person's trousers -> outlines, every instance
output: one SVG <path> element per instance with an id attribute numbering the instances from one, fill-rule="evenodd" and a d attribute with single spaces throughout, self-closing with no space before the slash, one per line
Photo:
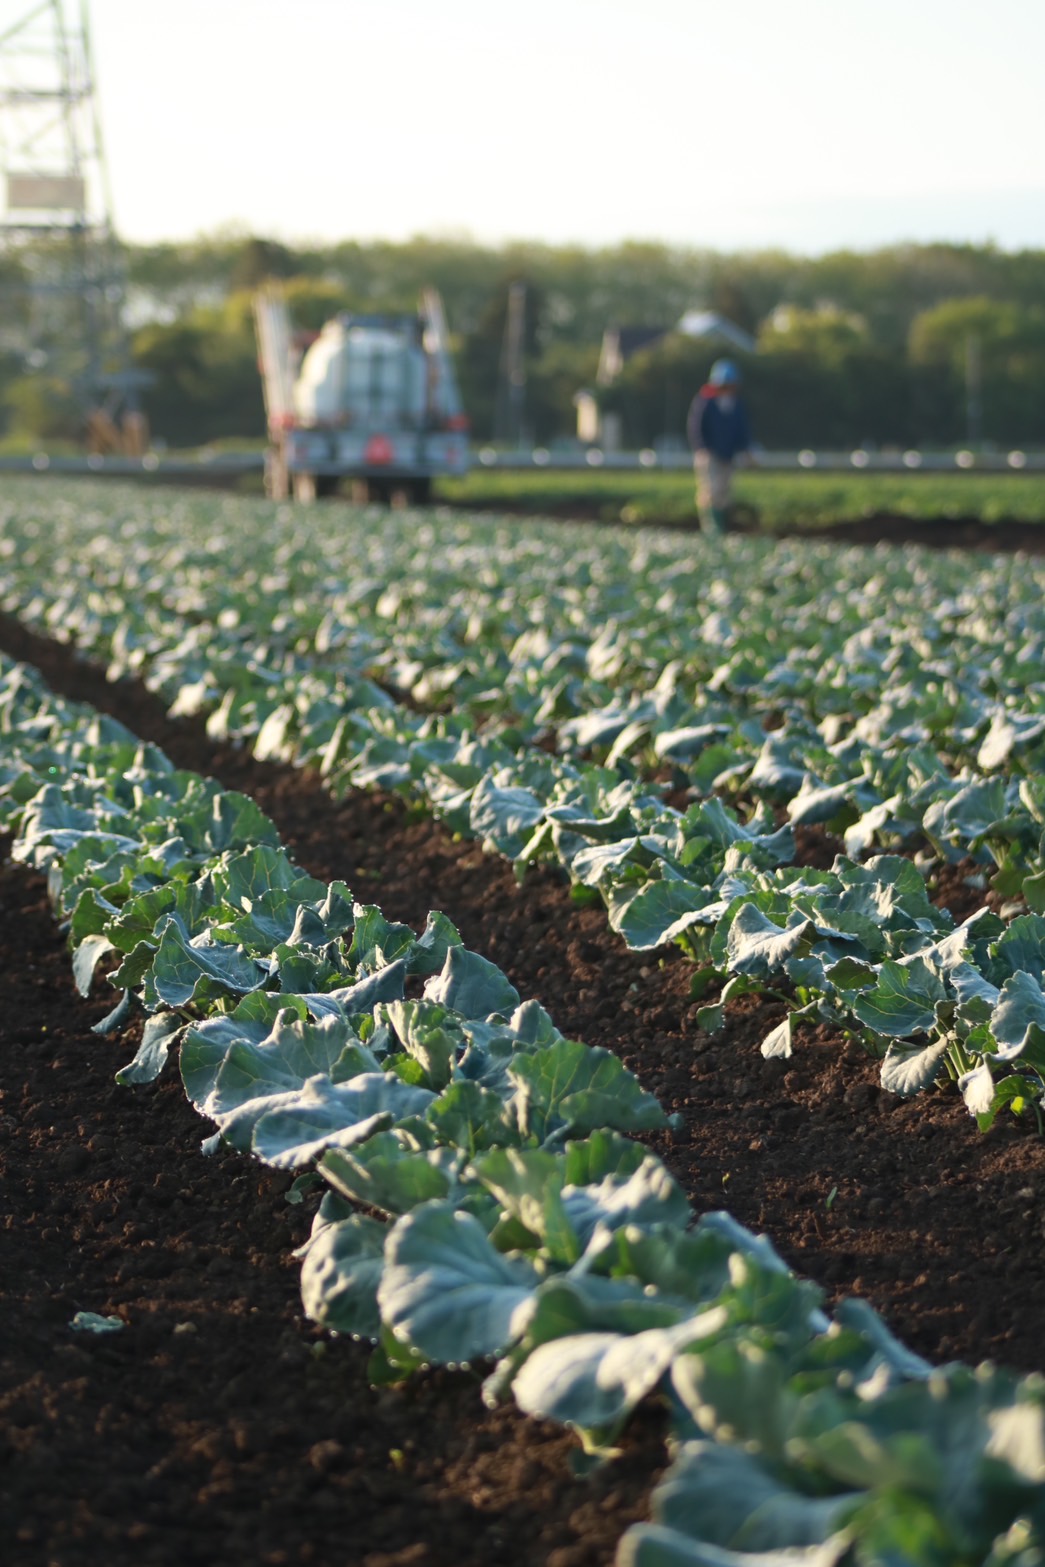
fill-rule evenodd
<path id="1" fill-rule="evenodd" d="M 733 473 L 732 461 L 723 460 L 702 449 L 694 454 L 694 465 L 696 480 L 696 503 L 702 531 L 711 534 L 722 534 L 726 528 L 731 497 Z"/>

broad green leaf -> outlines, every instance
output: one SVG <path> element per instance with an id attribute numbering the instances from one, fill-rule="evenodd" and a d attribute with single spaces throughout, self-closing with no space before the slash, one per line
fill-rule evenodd
<path id="1" fill-rule="evenodd" d="M 665 1124 L 666 1116 L 654 1098 L 642 1089 L 635 1078 L 610 1051 L 563 1039 L 536 1054 L 514 1056 L 508 1074 L 516 1086 L 516 1112 L 521 1129 L 541 1141 L 563 1129 L 582 1134 L 603 1127 L 627 1132 L 654 1129 Z"/>
<path id="2" fill-rule="evenodd" d="M 888 1091 L 907 1097 L 922 1091 L 934 1082 L 942 1066 L 948 1047 L 948 1042 L 944 1040 L 932 1043 L 922 1049 L 905 1051 L 891 1043 L 882 1062 L 880 1077 L 882 1087 Z"/>
<path id="3" fill-rule="evenodd" d="M 413 944 L 407 957 L 407 965 L 410 973 L 427 976 L 439 973 L 444 966 L 449 948 L 462 945 L 462 939 L 455 925 L 442 912 L 432 911 L 427 916 L 425 928 Z"/>
<path id="4" fill-rule="evenodd" d="M 402 1215 L 426 1201 L 447 1197 L 455 1183 L 453 1156 L 445 1149 L 424 1151 L 409 1149 L 394 1132 L 377 1134 L 361 1147 L 350 1152 L 340 1149 L 330 1149 L 323 1154 L 318 1167 L 321 1174 L 343 1196 L 391 1215 Z"/>
<path id="5" fill-rule="evenodd" d="M 626 901 L 610 900 L 610 922 L 633 951 L 651 950 L 673 940 L 695 925 L 711 925 L 722 911 L 721 899 L 717 893 L 694 882 L 680 879 L 663 879 L 650 881 Z"/>
<path id="6" fill-rule="evenodd" d="M 239 948 L 214 943 L 208 932 L 191 939 L 179 915 L 167 915 L 158 932 L 159 939 L 152 967 L 147 979 L 144 998 L 147 1009 L 156 1010 L 162 1002 L 173 1008 L 261 989 L 268 977 L 267 970 Z"/>
<path id="7" fill-rule="evenodd" d="M 858 1298 L 845 1298 L 838 1303 L 834 1311 L 834 1318 L 837 1323 L 858 1332 L 866 1341 L 876 1360 L 888 1366 L 899 1379 L 925 1380 L 934 1372 L 931 1364 L 902 1345 L 889 1330 L 882 1319 L 868 1303 Z"/>
<path id="8" fill-rule="evenodd" d="M 353 937 L 348 956 L 351 964 L 364 974 L 380 970 L 395 962 L 407 959 L 416 943 L 416 937 L 408 925 L 388 920 L 377 906 L 355 904 L 354 909 L 354 924 Z"/>
<path id="9" fill-rule="evenodd" d="M 310 1078 L 296 1095 L 278 1095 L 254 1122 L 250 1148 L 260 1159 L 278 1168 L 300 1168 L 328 1148 L 346 1148 L 361 1142 L 401 1118 L 423 1112 L 433 1097 L 423 1088 L 412 1087 L 387 1074 L 366 1074 L 338 1086 L 321 1076 Z M 218 1122 L 223 1136 L 230 1135 L 233 1127 L 242 1128 L 244 1118 L 241 1110 Z M 254 1106 L 244 1106 L 249 1113 Z"/>
<path id="10" fill-rule="evenodd" d="M 609 1175 L 597 1183 L 564 1187 L 562 1194 L 563 1207 L 582 1244 L 586 1246 L 598 1225 L 611 1230 L 627 1226 L 676 1225 L 683 1229 L 691 1214 L 688 1199 L 655 1155 L 648 1155 L 639 1168 L 626 1176 Z"/>
<path id="11" fill-rule="evenodd" d="M 77 947 L 73 955 L 73 975 L 77 990 L 81 996 L 87 996 L 90 992 L 97 965 L 113 948 L 107 936 L 100 934 L 85 936 Z"/>
<path id="12" fill-rule="evenodd" d="M 469 1362 L 501 1350 L 522 1332 L 526 1310 L 540 1276 L 526 1259 L 504 1256 L 496 1250 L 475 1218 L 444 1203 L 428 1203 L 396 1222 L 386 1243 L 387 1266 L 379 1287 L 380 1314 L 397 1339 L 439 1363 Z"/>
<path id="13" fill-rule="evenodd" d="M 139 1049 L 131 1062 L 116 1073 L 116 1081 L 122 1085 L 140 1085 L 154 1081 L 161 1073 L 166 1063 L 170 1048 L 178 1036 L 186 1026 L 185 1021 L 176 1013 L 168 1012 L 155 1015 L 146 1020 Z"/>
<path id="14" fill-rule="evenodd" d="M 216 794 L 210 802 L 188 817 L 179 819 L 179 830 L 189 843 L 214 853 L 244 849 L 251 850 L 260 845 L 277 846 L 279 839 L 274 826 L 252 799 L 235 791 L 223 791 Z"/>
<path id="15" fill-rule="evenodd" d="M 781 1058 L 786 1059 L 791 1057 L 793 1051 L 792 1042 L 792 1018 L 789 1014 L 765 1036 L 760 1047 L 760 1054 L 767 1059 Z"/>
<path id="16" fill-rule="evenodd" d="M 997 969 L 990 977 L 1000 984 L 1011 974 L 1022 971 L 1036 978 L 1045 977 L 1045 916 L 1030 913 L 1013 919 L 989 950 Z"/>
<path id="17" fill-rule="evenodd" d="M 466 1019 L 483 1019 L 495 1014 L 510 1016 L 520 1004 L 519 994 L 497 967 L 486 959 L 460 946 L 449 947 L 441 973 L 429 980 L 424 989 L 425 998 L 455 1011 Z"/>
<path id="18" fill-rule="evenodd" d="M 983 1060 L 976 1067 L 960 1076 L 958 1080 L 958 1086 L 969 1113 L 977 1117 L 988 1115 L 991 1111 L 994 1102 L 996 1090 L 994 1079 L 987 1061 Z"/>
<path id="19" fill-rule="evenodd" d="M 484 1154 L 475 1161 L 475 1175 L 494 1195 L 504 1210 L 541 1242 L 551 1241 L 553 1247 L 563 1241 L 563 1258 L 569 1262 L 575 1261 L 583 1248 L 565 1217 L 561 1197 L 564 1180 L 563 1160 L 550 1152 L 536 1149 L 497 1148 Z"/>
<path id="20" fill-rule="evenodd" d="M 471 1158 L 484 1149 L 517 1141 L 518 1134 L 506 1111 L 505 1103 L 497 1093 L 473 1081 L 460 1080 L 450 1084 L 428 1107 L 424 1118 L 441 1143 L 461 1150 Z"/>
<path id="21" fill-rule="evenodd" d="M 419 1062 L 424 1072 L 427 1086 L 438 1092 L 449 1083 L 456 1061 L 465 1050 L 465 1038 L 460 1023 L 448 1009 L 429 1001 L 398 1001 L 383 1006 L 381 1013 L 394 1030 L 404 1049 Z"/>
<path id="22" fill-rule="evenodd" d="M 472 795 L 470 814 L 470 825 L 474 835 L 506 857 L 513 858 L 523 851 L 532 832 L 540 823 L 544 814 L 544 804 L 532 790 L 513 786 L 499 786 L 488 776 L 480 780 Z"/>
<path id="23" fill-rule="evenodd" d="M 788 961 L 806 947 L 816 932 L 813 923 L 796 911 L 789 917 L 787 926 L 782 928 L 769 918 L 754 904 L 749 902 L 741 905 L 729 926 L 727 941 L 727 953 L 730 970 L 770 980 Z"/>
<path id="24" fill-rule="evenodd" d="M 852 1010 L 859 1019 L 878 1034 L 893 1039 L 905 1039 L 912 1035 L 932 1031 L 936 1021 L 936 1003 L 947 1000 L 947 991 L 935 972 L 920 958 L 916 957 L 905 963 L 888 960 L 881 965 L 875 988 L 863 990 L 851 1000 Z"/>
<path id="25" fill-rule="evenodd" d="M 990 1021 L 990 1030 L 997 1044 L 997 1056 L 999 1060 L 1010 1062 L 1020 1058 L 1035 1066 L 1045 1066 L 1045 994 L 1037 978 L 1020 970 L 1006 979 Z"/>
<path id="26" fill-rule="evenodd" d="M 239 853 L 226 856 L 213 873 L 213 882 L 217 901 L 233 909 L 251 911 L 266 895 L 270 900 L 273 893 L 283 893 L 285 902 L 295 906 L 301 903 L 320 902 L 328 895 L 327 885 L 307 875 L 291 863 L 283 847 L 259 843 Z"/>
<path id="27" fill-rule="evenodd" d="M 273 1018 L 265 1017 L 256 1021 L 218 1016 L 195 1026 L 188 1031 L 181 1053 L 182 1077 L 187 1093 L 202 1114 L 215 1118 L 268 1095 L 295 1091 L 316 1075 L 335 1077 L 345 1051 L 357 1043 L 355 1033 L 343 1017 L 328 1016 L 315 1021 L 302 1021 L 292 1008 L 284 1008 Z"/>
<path id="28" fill-rule="evenodd" d="M 370 1013 L 379 1002 L 393 1002 L 403 998 L 408 962 L 400 958 L 348 986 L 335 989 L 323 994 L 308 993 L 306 998 L 311 1010 L 318 1012 L 329 1011 L 341 1016 Z"/>
<path id="29" fill-rule="evenodd" d="M 301 1297 L 307 1315 L 330 1330 L 377 1341 L 380 1331 L 380 1315 L 377 1302 L 378 1288 L 384 1268 L 384 1245 L 388 1232 L 387 1226 L 368 1216 L 354 1215 L 340 1223 L 329 1225 L 315 1236 L 306 1249 L 301 1270 Z"/>
<path id="30" fill-rule="evenodd" d="M 745 1550 L 736 1551 L 690 1538 L 676 1530 L 654 1524 L 640 1524 L 627 1531 L 621 1539 L 614 1567 L 839 1567 L 850 1558 L 851 1539 L 847 1531 L 816 1546 L 752 1552 Z M 915 1567 L 912 1563 L 894 1559 L 881 1563 L 881 1567 Z"/>
<path id="31" fill-rule="evenodd" d="M 524 1413 L 557 1420 L 583 1431 L 614 1436 L 637 1403 L 655 1389 L 681 1349 L 719 1334 L 727 1320 L 726 1312 L 714 1307 L 667 1328 L 653 1328 L 627 1336 L 606 1332 L 577 1333 L 537 1346 L 513 1381 L 513 1394 Z"/>
<path id="32" fill-rule="evenodd" d="M 591 1185 L 610 1176 L 626 1178 L 641 1167 L 648 1154 L 643 1146 L 607 1128 L 594 1129 L 585 1139 L 566 1142 L 564 1152 L 564 1184 L 578 1186 Z"/>
<path id="33" fill-rule="evenodd" d="M 92 1026 L 92 1032 L 101 1035 L 105 1035 L 119 1031 L 128 1023 L 133 1015 L 134 1007 L 134 1000 L 130 991 L 125 990 L 114 1008 L 104 1017 Z"/>
<path id="34" fill-rule="evenodd" d="M 700 1440 L 686 1443 L 653 1496 L 653 1521 L 688 1538 L 749 1553 L 822 1545 L 838 1535 L 864 1495 L 856 1491 L 821 1497 L 805 1494 L 783 1481 L 755 1456 L 738 1449 Z"/>

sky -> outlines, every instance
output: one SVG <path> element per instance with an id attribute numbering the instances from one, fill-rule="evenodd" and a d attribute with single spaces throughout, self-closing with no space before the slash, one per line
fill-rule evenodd
<path id="1" fill-rule="evenodd" d="M 88 0 L 96 89 L 117 230 L 130 243 L 178 240 L 231 228 L 291 242 L 457 235 L 492 244 L 521 239 L 596 247 L 636 238 L 725 251 L 781 247 L 803 255 L 915 241 L 991 241 L 1004 249 L 1045 248 L 1045 0 L 525 0 Z M 31 9 L 32 0 L 0 0 L 0 27 Z M 62 0 L 67 22 L 79 16 L 79 0 Z"/>

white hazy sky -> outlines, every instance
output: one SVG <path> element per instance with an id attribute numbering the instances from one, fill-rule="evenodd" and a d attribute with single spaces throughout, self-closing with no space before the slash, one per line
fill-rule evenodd
<path id="1" fill-rule="evenodd" d="M 1007 249 L 1045 246 L 1045 0 L 589 0 L 90 0 L 90 26 L 117 228 L 130 242 L 181 239 L 230 225 L 289 241 L 463 233 L 496 244 L 512 237 L 597 246 L 635 237 L 717 249 L 787 248 L 804 254 L 912 240 L 992 241 Z M 0 20 L 26 12 L 30 0 L 0 0 Z M 64 0 L 67 19 L 78 16 L 78 0 Z"/>

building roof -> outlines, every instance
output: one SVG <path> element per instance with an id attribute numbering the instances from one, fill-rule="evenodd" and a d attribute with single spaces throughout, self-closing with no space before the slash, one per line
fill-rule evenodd
<path id="1" fill-rule="evenodd" d="M 693 309 L 684 313 L 674 329 L 686 336 L 696 338 L 712 337 L 722 339 L 739 351 L 754 352 L 756 345 L 752 336 L 720 313 L 708 310 Z"/>
<path id="2" fill-rule="evenodd" d="M 708 339 L 741 352 L 755 352 L 755 339 L 729 319 L 715 311 L 694 309 L 686 312 L 673 326 L 609 326 L 604 331 L 596 379 L 598 386 L 611 385 L 632 355 L 655 344 L 673 332 L 696 339 Z"/>

